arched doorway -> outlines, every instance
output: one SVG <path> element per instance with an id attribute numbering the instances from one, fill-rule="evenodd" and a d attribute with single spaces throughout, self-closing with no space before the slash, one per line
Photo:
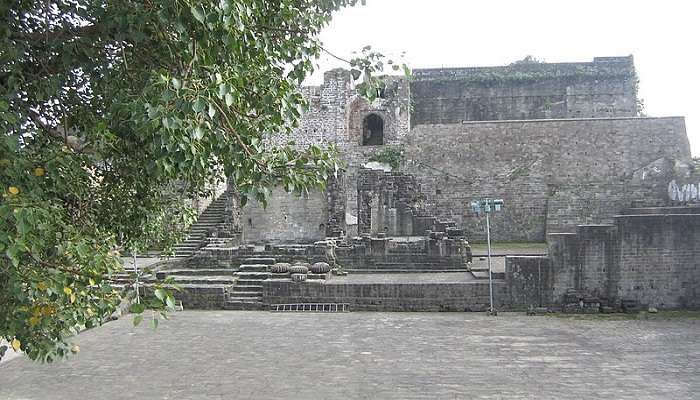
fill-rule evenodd
<path id="1" fill-rule="evenodd" d="M 375 114 L 369 114 L 364 118 L 363 122 L 363 126 L 362 145 L 383 145 L 384 143 L 383 137 L 384 123 L 383 119 L 379 115 Z"/>

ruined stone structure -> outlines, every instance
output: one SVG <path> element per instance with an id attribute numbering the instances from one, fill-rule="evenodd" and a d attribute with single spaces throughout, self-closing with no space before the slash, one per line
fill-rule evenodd
<path id="1" fill-rule="evenodd" d="M 234 188 L 228 187 L 225 213 L 215 239 L 182 264 L 182 269 L 162 272 L 188 287 L 179 296 L 187 306 L 201 308 L 258 309 L 282 304 L 343 303 L 355 310 L 475 311 L 489 308 L 489 270 L 474 260 L 468 242 L 484 238 L 484 218 L 473 214 L 468 204 L 484 196 L 505 199 L 505 209 L 491 217 L 492 237 L 497 241 L 548 241 L 547 255 L 505 257 L 505 270 L 493 273 L 495 305 L 499 308 L 555 307 L 566 311 L 587 312 L 628 309 L 641 305 L 662 308 L 699 308 L 700 302 L 700 176 L 692 166 L 683 117 L 640 117 L 632 57 L 604 57 L 587 63 L 519 64 L 503 67 L 414 70 L 414 79 L 390 78 L 377 99 L 371 103 L 355 94 L 349 71 L 330 70 L 321 86 L 302 88 L 311 108 L 291 137 L 273 136 L 271 141 L 337 145 L 346 165 L 341 174 L 328 180 L 326 192 L 312 192 L 300 198 L 274 188 L 266 210 L 253 201 L 240 208 Z M 381 161 L 397 157 L 402 161 L 393 167 Z M 377 280 L 366 277 L 382 272 Z"/>
<path id="2" fill-rule="evenodd" d="M 295 216 L 286 211 L 287 194 L 277 190 L 264 217 L 254 205 L 241 217 L 242 229 L 250 232 L 244 242 L 318 240 L 325 237 L 329 219 L 335 221 L 336 229 L 351 237 L 364 232 L 386 232 L 392 235 L 425 235 L 424 224 L 410 229 L 407 224 L 414 217 L 430 217 L 453 222 L 472 240 L 484 239 L 482 220 L 471 213 L 467 206 L 472 199 L 491 196 L 505 199 L 505 211 L 493 217 L 494 240 L 544 241 L 547 233 L 573 231 L 578 223 L 611 223 L 613 215 L 630 206 L 661 206 L 668 202 L 667 185 L 691 155 L 683 117 L 638 117 L 637 80 L 631 57 L 596 57 L 593 62 L 548 64 L 533 63 L 496 67 L 433 69 L 414 69 L 412 80 L 391 77 L 378 99 L 371 103 L 355 94 L 350 73 L 340 69 L 327 72 L 322 86 L 302 88 L 311 106 L 293 137 L 275 137 L 280 143 L 292 139 L 299 145 L 335 143 L 347 167 L 340 187 L 345 193 L 313 194 L 297 203 L 303 205 Z M 395 174 L 404 174 L 384 191 L 363 187 L 362 166 L 387 148 L 403 155 L 403 161 Z M 381 218 L 373 229 L 368 222 L 371 215 Z M 265 238 L 253 233 L 250 228 L 270 234 Z M 395 197 L 399 193 L 411 193 L 411 199 Z M 345 197 L 345 210 L 337 205 Z M 335 198 L 332 212 L 328 198 Z"/>
<path id="3" fill-rule="evenodd" d="M 630 209 L 614 217 L 614 224 L 578 226 L 575 233 L 559 233 L 548 235 L 549 251 L 547 257 L 513 257 L 506 260 L 506 278 L 509 296 L 507 303 L 524 305 L 560 306 L 574 290 L 576 302 L 582 301 L 618 307 L 624 300 L 660 308 L 700 308 L 700 207 L 660 207 Z"/>

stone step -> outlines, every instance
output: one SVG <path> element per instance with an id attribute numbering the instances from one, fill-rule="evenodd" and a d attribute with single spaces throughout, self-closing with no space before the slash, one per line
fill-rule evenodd
<path id="1" fill-rule="evenodd" d="M 229 297 L 230 298 L 234 297 L 237 298 L 253 298 L 257 299 L 262 297 L 262 291 L 237 291 L 235 285 Z"/>
<path id="2" fill-rule="evenodd" d="M 241 264 L 239 268 L 241 272 L 266 272 L 269 270 L 268 269 L 267 265 L 257 264 Z"/>
<path id="3" fill-rule="evenodd" d="M 190 232 L 204 233 L 208 233 L 210 231 L 215 230 L 219 223 L 199 223 L 190 227 Z"/>
<path id="4" fill-rule="evenodd" d="M 229 295 L 226 300 L 227 303 L 236 302 L 248 303 L 252 303 L 254 302 L 258 303 L 262 302 L 262 298 L 261 296 L 255 297 L 242 297 Z"/>
<path id="5" fill-rule="evenodd" d="M 224 309 L 229 310 L 236 310 L 255 311 L 264 310 L 264 304 L 260 301 L 241 301 L 231 300 L 224 303 Z"/>
<path id="6" fill-rule="evenodd" d="M 201 215 L 214 212 L 215 211 L 223 212 L 226 208 L 224 203 L 212 203 Z"/>
<path id="7" fill-rule="evenodd" d="M 272 265 L 276 263 L 276 262 L 275 258 L 269 257 L 250 257 L 242 260 L 243 263 L 248 264 L 254 265 L 255 264 Z"/>
<path id="8" fill-rule="evenodd" d="M 236 276 L 240 279 L 257 279 L 262 280 L 267 279 L 270 277 L 271 273 L 267 272 L 248 272 L 242 271 L 244 272 L 238 272 L 234 275 Z"/>
<path id="9" fill-rule="evenodd" d="M 237 285 L 233 288 L 239 288 L 244 291 L 262 291 L 262 285 L 247 285 L 249 284 L 244 285 L 240 284 L 240 281 L 237 281 Z"/>
<path id="10" fill-rule="evenodd" d="M 198 244 L 202 243 L 205 239 L 204 237 L 193 238 L 191 237 L 178 244 Z"/>
<path id="11" fill-rule="evenodd" d="M 235 282 L 235 278 L 231 276 L 200 276 L 196 275 L 178 276 L 171 275 L 171 276 L 176 284 L 189 284 L 212 285 L 233 285 Z"/>
<path id="12" fill-rule="evenodd" d="M 250 286 L 261 286 L 264 279 L 243 279 L 239 278 L 237 281 L 237 285 Z"/>
<path id="13" fill-rule="evenodd" d="M 182 250 L 180 251 L 189 250 L 196 250 L 200 247 L 199 244 L 179 244 L 172 247 L 176 250 Z"/>
<path id="14" fill-rule="evenodd" d="M 156 273 L 158 279 L 162 279 L 169 275 L 188 276 L 232 276 L 238 269 L 224 268 L 202 268 L 200 269 L 183 269 L 161 270 Z"/>

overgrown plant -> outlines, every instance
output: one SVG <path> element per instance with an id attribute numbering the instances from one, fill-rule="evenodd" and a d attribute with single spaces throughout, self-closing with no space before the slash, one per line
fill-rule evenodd
<path id="1" fill-rule="evenodd" d="M 381 151 L 372 155 L 368 160 L 371 161 L 383 163 L 388 165 L 395 170 L 399 168 L 404 159 L 404 152 L 402 148 L 398 147 L 388 147 L 383 147 Z"/>

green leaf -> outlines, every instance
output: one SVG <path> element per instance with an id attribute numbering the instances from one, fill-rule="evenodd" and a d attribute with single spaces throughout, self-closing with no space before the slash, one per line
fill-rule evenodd
<path id="1" fill-rule="evenodd" d="M 173 296 L 170 295 L 166 297 L 166 303 L 167 307 L 173 310 L 175 309 L 175 301 L 173 297 Z"/>
<path id="2" fill-rule="evenodd" d="M 156 315 L 154 315 L 154 317 L 152 319 L 152 325 L 153 329 L 157 329 L 158 325 L 159 325 L 159 321 Z"/>
<path id="3" fill-rule="evenodd" d="M 155 290 L 154 293 L 157 298 L 162 301 L 166 298 L 167 294 L 167 293 L 164 289 L 160 288 L 159 288 Z"/>
<path id="4" fill-rule="evenodd" d="M 194 111 L 198 113 L 203 111 L 207 105 L 205 100 L 199 96 L 192 105 L 193 112 Z"/>
<path id="5" fill-rule="evenodd" d="M 201 140 L 204 136 L 204 131 L 201 126 L 197 126 L 193 132 L 193 139 L 197 140 Z"/>
<path id="6" fill-rule="evenodd" d="M 234 102 L 234 98 L 232 94 L 228 93 L 225 95 L 225 99 L 226 105 L 230 107 Z"/>
<path id="7" fill-rule="evenodd" d="M 205 12 L 201 5 L 197 5 L 199 6 L 192 6 L 191 8 L 191 12 L 195 19 L 201 23 L 204 23 L 206 17 Z"/>
<path id="8" fill-rule="evenodd" d="M 145 307 L 144 304 L 140 303 L 134 303 L 129 307 L 129 311 L 132 313 L 140 314 L 144 312 L 145 311 Z"/>
<path id="9" fill-rule="evenodd" d="M 139 325 L 142 321 L 144 316 L 142 315 L 144 314 L 139 314 L 135 316 L 133 320 L 133 326 L 135 327 Z"/>

